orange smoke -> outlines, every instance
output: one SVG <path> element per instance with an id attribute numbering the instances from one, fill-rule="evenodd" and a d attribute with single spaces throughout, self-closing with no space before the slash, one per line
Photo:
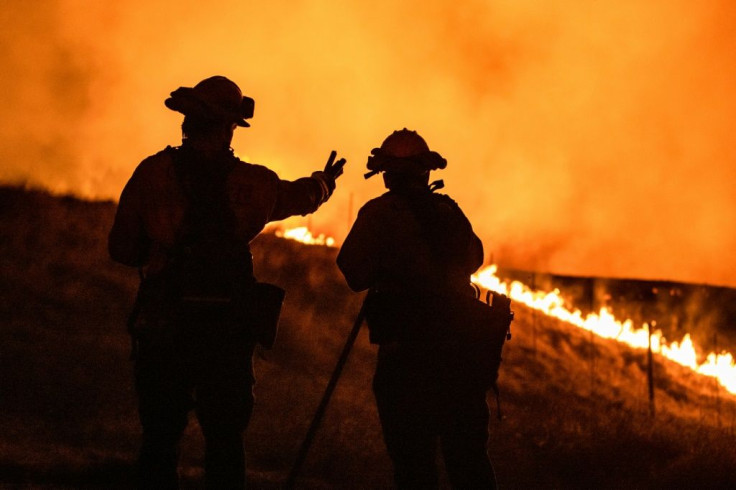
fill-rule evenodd
<path id="1" fill-rule="evenodd" d="M 333 147 L 349 160 L 335 197 L 312 218 L 314 227 L 341 239 L 360 204 L 383 191 L 379 179 L 362 180 L 366 157 L 393 129 L 414 128 L 449 161 L 448 169 L 437 175 L 470 218 L 490 253 L 503 266 L 570 274 L 666 279 L 736 286 L 736 195 L 731 188 L 736 178 L 736 158 L 731 141 L 736 117 L 736 65 L 731 61 L 736 43 L 736 4 L 714 0 L 574 2 L 569 0 L 471 0 L 460 3 L 447 0 L 311 2 L 167 1 L 86 2 L 74 0 L 5 1 L 0 8 L 0 58 L 4 67 L 0 82 L 6 105 L 1 113 L 0 181 L 30 184 L 89 197 L 116 198 L 138 161 L 179 139 L 180 116 L 162 105 L 169 92 L 217 73 L 231 77 L 257 102 L 252 128 L 237 131 L 234 146 L 240 156 L 271 166 L 286 178 L 296 178 L 321 167 Z"/>

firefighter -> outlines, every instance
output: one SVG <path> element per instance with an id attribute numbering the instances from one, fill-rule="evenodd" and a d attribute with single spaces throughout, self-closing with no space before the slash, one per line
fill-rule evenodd
<path id="1" fill-rule="evenodd" d="M 437 488 L 438 478 L 435 458 L 438 442 L 442 452 L 450 481 L 455 488 L 495 488 L 495 476 L 486 451 L 489 416 L 486 395 L 488 384 L 475 382 L 466 369 L 459 369 L 467 346 L 455 339 L 455 330 L 461 325 L 443 324 L 432 327 L 442 331 L 430 333 L 428 324 L 416 324 L 411 313 L 428 308 L 443 308 L 459 295 L 474 296 L 469 276 L 483 264 L 483 246 L 463 212 L 450 197 L 434 192 L 442 182 L 429 183 L 430 171 L 445 168 L 447 163 L 441 155 L 430 150 L 424 139 L 414 131 L 403 129 L 390 134 L 368 159 L 366 178 L 381 172 L 388 192 L 366 203 L 361 209 L 337 257 L 337 263 L 351 289 L 355 291 L 369 290 L 366 308 L 371 341 L 379 345 L 373 388 L 386 447 L 393 464 L 395 482 L 398 488 Z M 373 295 L 389 301 L 372 303 Z"/>
<path id="2" fill-rule="evenodd" d="M 109 239 L 109 253 L 116 262 L 140 268 L 143 276 L 135 314 L 129 323 L 135 344 L 135 380 L 142 433 L 138 475 L 139 488 L 178 488 L 178 445 L 191 409 L 196 413 L 205 441 L 205 480 L 208 488 L 245 488 L 243 434 L 254 406 L 252 356 L 257 339 L 244 323 L 233 322 L 233 304 L 246 298 L 256 282 L 249 245 L 268 222 L 315 212 L 331 196 L 346 161 L 331 154 L 324 169 L 294 181 L 283 180 L 267 167 L 243 162 L 234 155 L 230 145 L 236 127 L 249 127 L 247 120 L 253 116 L 254 102 L 230 79 L 216 75 L 199 82 L 193 87 L 179 87 L 165 102 L 166 107 L 183 114 L 181 146 L 168 148 L 141 161 L 123 190 Z"/>

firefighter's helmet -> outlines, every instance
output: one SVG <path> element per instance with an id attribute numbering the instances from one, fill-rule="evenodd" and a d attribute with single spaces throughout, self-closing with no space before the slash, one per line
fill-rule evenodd
<path id="1" fill-rule="evenodd" d="M 170 97 L 165 100 L 165 105 L 170 109 L 188 116 L 194 116 L 217 121 L 233 122 L 240 126 L 247 127 L 251 125 L 245 120 L 253 117 L 254 105 L 254 99 L 243 95 L 238 85 L 224 76 L 214 76 L 201 81 L 193 87 L 180 87 L 171 93 Z"/>
<path id="2" fill-rule="evenodd" d="M 435 169 L 444 169 L 447 164 L 446 160 L 438 153 L 430 150 L 425 140 L 417 132 L 405 129 L 395 131 L 384 140 L 380 148 L 373 149 L 367 163 L 367 167 L 370 171 L 367 177 L 379 172 L 391 172 L 417 174 L 423 174 Z"/>

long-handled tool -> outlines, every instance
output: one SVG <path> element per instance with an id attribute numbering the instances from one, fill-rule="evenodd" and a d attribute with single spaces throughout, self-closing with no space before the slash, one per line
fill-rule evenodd
<path id="1" fill-rule="evenodd" d="M 352 329 L 347 339 L 331 377 L 305 437 L 300 448 L 293 466 L 287 478 L 284 488 L 288 490 L 294 488 L 294 483 L 305 460 L 310 447 L 312 443 L 341 374 L 350 352 L 359 332 L 365 317 L 365 313 L 366 301 L 364 300 L 360 310 L 356 318 Z"/>

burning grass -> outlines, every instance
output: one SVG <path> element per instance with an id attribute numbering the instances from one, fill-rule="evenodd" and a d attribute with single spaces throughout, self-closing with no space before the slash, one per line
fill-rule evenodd
<path id="1" fill-rule="evenodd" d="M 111 263 L 105 254 L 105 235 L 114 213 L 113 203 L 88 203 L 13 189 L 0 189 L 0 253 L 3 269 L 0 298 L 2 321 L 0 452 L 0 486 L 129 488 L 138 435 L 124 318 L 136 288 L 136 273 Z M 491 453 L 502 488 L 727 488 L 736 486 L 734 445 L 735 399 L 711 380 L 673 363 L 655 357 L 655 413 L 651 414 L 648 394 L 646 352 L 600 338 L 517 304 L 512 340 L 506 345 L 500 382 L 504 420 L 491 420 Z M 258 276 L 287 288 L 287 298 L 276 348 L 256 355 L 256 408 L 247 435 L 249 479 L 255 488 L 277 488 L 286 476 L 358 310 L 362 296 L 349 292 L 334 264 L 336 249 L 307 246 L 266 234 L 254 243 Z M 302 488 L 390 488 L 391 470 L 382 440 L 370 386 L 375 350 L 362 330 L 298 482 Z M 195 488 L 201 483 L 201 437 L 193 420 L 182 443 L 182 472 L 185 488 Z"/>

